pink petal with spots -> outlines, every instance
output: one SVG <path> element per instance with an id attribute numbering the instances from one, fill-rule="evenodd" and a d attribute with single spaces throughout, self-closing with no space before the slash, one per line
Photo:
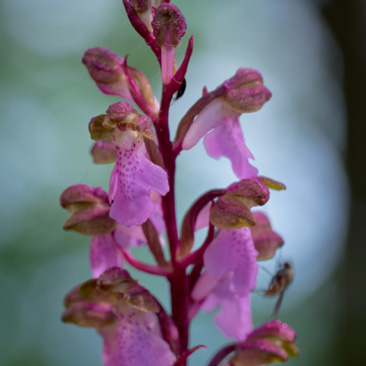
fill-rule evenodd
<path id="1" fill-rule="evenodd" d="M 211 132 L 204 137 L 204 145 L 208 154 L 217 159 L 221 158 L 223 156 L 227 157 L 232 162 L 232 169 L 239 179 L 243 179 L 257 176 L 258 170 L 250 164 L 248 159 L 255 159 L 245 143 L 244 138 L 238 118 L 227 117 Z"/>
<path id="2" fill-rule="evenodd" d="M 117 325 L 116 323 L 108 327 L 104 327 L 97 330 L 103 338 L 104 342 L 103 343 L 103 347 L 102 356 L 103 366 L 120 366 L 121 364 L 119 352 L 119 347 L 117 339 Z"/>
<path id="3" fill-rule="evenodd" d="M 129 227 L 142 224 L 149 218 L 154 210 L 154 203 L 150 197 L 151 192 L 154 191 L 164 196 L 169 190 L 168 180 L 166 172 L 160 167 L 154 164 L 144 155 L 144 151 L 137 143 L 133 143 L 129 148 L 122 148 L 117 145 L 118 155 L 117 162 L 113 170 L 110 183 L 109 196 L 111 204 L 110 217 L 114 219 L 120 224 Z"/>
<path id="4" fill-rule="evenodd" d="M 214 278 L 218 280 L 223 279 L 226 274 L 232 271 L 232 282 L 233 290 L 242 295 L 248 294 L 255 286 L 258 268 L 256 258 L 258 254 L 255 249 L 250 229 L 245 227 L 233 230 L 221 230 L 217 236 L 204 253 L 204 262 L 206 270 Z"/>
<path id="5" fill-rule="evenodd" d="M 90 253 L 90 260 L 92 273 L 94 278 L 98 278 L 101 274 L 109 268 L 117 266 L 123 268 L 123 259 L 122 254 L 118 251 L 115 243 L 110 233 L 108 235 L 93 237 L 91 242 Z"/>
<path id="6" fill-rule="evenodd" d="M 134 366 L 173 366 L 175 361 L 175 357 L 167 343 L 161 337 L 159 325 L 156 316 L 152 313 L 139 311 L 135 309 L 133 310 L 129 309 L 118 315 L 118 325 L 117 338 L 119 349 L 119 358 L 120 362 L 119 366 L 123 365 Z"/>

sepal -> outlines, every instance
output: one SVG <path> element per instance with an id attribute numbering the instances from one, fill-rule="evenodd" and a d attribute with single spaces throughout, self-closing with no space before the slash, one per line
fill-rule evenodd
<path id="1" fill-rule="evenodd" d="M 82 301 L 73 304 L 66 309 L 62 316 L 62 321 L 75 324 L 82 327 L 89 327 L 98 328 L 106 326 L 116 322 L 117 318 L 113 313 L 111 306 L 107 304 L 97 304 L 87 301 Z"/>
<path id="2" fill-rule="evenodd" d="M 88 236 L 96 236 L 108 234 L 113 231 L 116 225 L 115 221 L 109 217 L 109 213 L 110 207 L 108 201 L 108 197 L 104 191 L 99 187 L 95 188 L 84 184 L 79 184 L 68 187 L 62 194 L 60 199 L 62 207 L 63 207 L 70 211 L 72 215 L 65 223 L 63 227 L 66 230 L 73 230 Z"/>
<path id="3" fill-rule="evenodd" d="M 114 132 L 113 127 L 109 126 L 104 123 L 106 115 L 105 114 L 101 114 L 91 119 L 88 126 L 90 134 L 92 140 L 99 141 L 107 140 L 112 138 Z"/>
<path id="4" fill-rule="evenodd" d="M 223 196 L 219 197 L 217 201 L 211 210 L 210 215 L 210 220 L 212 224 L 222 229 L 235 229 L 246 226 L 254 226 L 256 223 L 255 217 L 250 210 L 253 206 L 263 205 L 269 200 L 269 191 L 266 185 L 258 180 L 257 178 L 252 178 L 250 179 L 244 179 L 229 186 Z"/>
<path id="5" fill-rule="evenodd" d="M 111 138 L 107 140 L 101 141 L 96 141 L 91 150 L 91 154 L 93 159 L 94 164 L 108 164 L 113 163 L 116 161 L 117 157 L 117 151 L 114 146 Z"/>
<path id="6" fill-rule="evenodd" d="M 90 280 L 81 285 L 79 293 L 90 301 L 95 302 L 104 302 L 113 305 L 125 304 L 126 303 L 139 310 L 149 312 L 159 312 L 159 307 L 156 301 L 149 291 L 138 284 L 136 280 L 132 279 L 128 272 L 118 267 L 112 267 L 107 270 L 97 279 Z"/>
<path id="7" fill-rule="evenodd" d="M 286 190 L 286 186 L 285 184 L 267 177 L 261 176 L 259 176 L 258 179 L 265 184 L 270 189 L 279 191 L 282 190 Z"/>
<path id="8" fill-rule="evenodd" d="M 256 221 L 256 225 L 251 227 L 252 235 L 255 247 L 258 252 L 257 260 L 264 260 L 271 259 L 275 255 L 275 251 L 284 244 L 284 241 L 280 235 L 273 231 L 269 220 L 265 213 L 261 212 L 254 212 L 254 216 Z"/>

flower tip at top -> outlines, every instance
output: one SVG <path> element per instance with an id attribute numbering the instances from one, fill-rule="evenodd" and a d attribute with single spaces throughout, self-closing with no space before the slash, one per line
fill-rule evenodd
<path id="1" fill-rule="evenodd" d="M 181 38 L 185 35 L 187 28 L 184 16 L 178 8 L 174 5 L 170 3 L 162 3 L 156 10 L 152 23 L 153 30 L 156 42 L 159 46 L 163 46 L 163 45 L 176 47 L 180 44 Z"/>

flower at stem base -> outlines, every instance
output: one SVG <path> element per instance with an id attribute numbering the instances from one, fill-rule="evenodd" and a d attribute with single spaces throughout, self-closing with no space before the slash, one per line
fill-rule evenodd
<path id="1" fill-rule="evenodd" d="M 156 313 L 160 311 L 156 301 L 150 293 L 129 276 L 127 271 L 114 267 L 101 274 L 98 279 L 88 281 L 72 290 L 66 297 L 64 302 L 66 309 L 62 317 L 63 321 L 86 327 L 95 327 L 103 338 L 103 366 L 119 366 L 123 365 L 134 366 L 153 366 L 157 365 L 164 366 L 173 366 L 176 358 L 169 345 L 162 337 L 160 326 Z"/>

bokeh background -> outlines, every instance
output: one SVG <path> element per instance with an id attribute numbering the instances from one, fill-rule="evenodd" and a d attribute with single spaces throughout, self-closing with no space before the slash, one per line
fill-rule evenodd
<path id="1" fill-rule="evenodd" d="M 295 269 L 295 280 L 286 294 L 279 316 L 297 330 L 301 356 L 287 364 L 292 365 L 361 365 L 363 360 L 362 341 L 365 327 L 364 264 L 365 176 L 365 124 L 365 50 L 364 46 L 366 5 L 363 0 L 301 0 L 228 0 L 224 2 L 217 0 L 186 1 L 176 0 L 177 4 L 186 17 L 188 28 L 186 39 L 177 51 L 178 59 L 182 58 L 188 37 L 195 34 L 195 49 L 187 76 L 186 94 L 172 106 L 171 129 L 175 129 L 184 112 L 199 97 L 204 85 L 212 89 L 234 74 L 238 67 L 251 67 L 260 70 L 274 97 L 261 111 L 241 118 L 247 144 L 255 156 L 260 173 L 285 182 L 289 190 L 273 194 L 266 209 L 274 227 L 285 239 L 286 244 L 258 275 L 258 293 L 252 294 L 254 323 L 258 325 L 269 318 L 275 301 L 263 297 L 260 293 L 268 284 L 270 276 L 284 260 L 291 260 Z M 85 49 L 97 45 L 107 47 L 123 56 L 130 53 L 130 65 L 141 69 L 148 77 L 158 96 L 160 92 L 158 66 L 150 50 L 132 29 L 119 0 L 2 0 L 0 7 L 1 51 L 0 200 L 0 337 L 0 366 L 100 366 L 101 341 L 95 331 L 61 323 L 62 298 L 74 285 L 90 278 L 88 258 L 89 238 L 62 231 L 62 225 L 68 215 L 58 205 L 59 194 L 69 185 L 77 183 L 100 185 L 107 189 L 111 166 L 94 166 L 89 153 L 91 143 L 87 129 L 90 118 L 104 112 L 117 98 L 104 96 L 97 90 L 80 61 Z M 206 156 L 201 145 L 178 158 L 178 212 L 180 218 L 194 198 L 207 189 L 226 186 L 235 180 L 227 160 L 215 161 Z M 201 314 L 193 324 L 192 345 L 205 343 L 209 349 L 197 351 L 190 365 L 204 365 L 218 346 L 226 341 L 211 323 L 212 314 Z M 130 271 L 168 306 L 168 288 L 165 282 Z M 136 255 L 147 261 L 147 252 L 142 249 Z"/>

